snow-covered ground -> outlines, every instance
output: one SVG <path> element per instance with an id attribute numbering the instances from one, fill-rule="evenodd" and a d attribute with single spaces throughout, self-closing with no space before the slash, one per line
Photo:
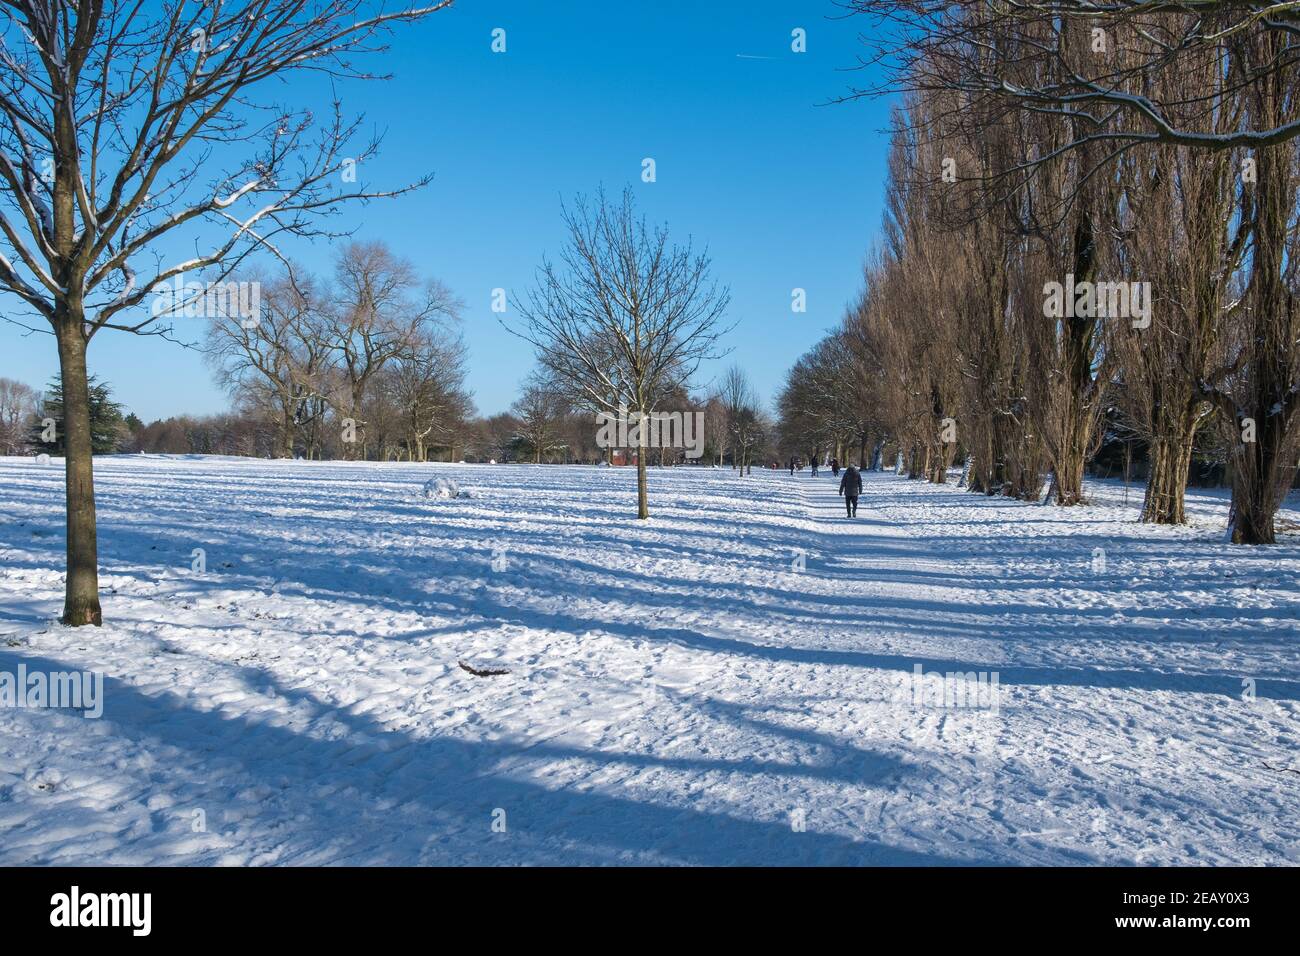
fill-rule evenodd
<path id="1" fill-rule="evenodd" d="M 701 469 L 651 470 L 651 521 L 636 522 L 631 469 L 317 463 L 133 456 L 97 461 L 104 629 L 61 628 L 62 468 L 0 458 L 0 672 L 98 670 L 107 676 L 102 719 L 66 710 L 0 709 L 0 863 L 386 864 L 390 863 L 1049 864 L 1298 863 L 1300 848 L 1300 535 L 1261 550 L 1223 544 L 1224 495 L 1193 492 L 1190 528 L 1137 525 L 1141 488 L 1091 484 L 1094 506 L 1066 510 L 974 496 L 884 475 L 868 475 L 857 521 L 845 520 L 831 477 Z M 915 665 L 926 671 L 997 674 L 996 707 L 945 707 L 913 686 Z M 425 497 L 431 477 L 452 478 L 461 497 Z"/>

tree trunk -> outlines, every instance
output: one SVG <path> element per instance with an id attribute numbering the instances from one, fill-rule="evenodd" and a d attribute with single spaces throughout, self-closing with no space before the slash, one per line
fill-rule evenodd
<path id="1" fill-rule="evenodd" d="M 1150 456 L 1150 470 L 1141 520 L 1146 523 L 1167 524 L 1185 524 L 1185 488 L 1193 450 L 1195 433 L 1191 427 L 1185 427 L 1177 434 L 1161 437 L 1153 443 Z"/>
<path id="2" fill-rule="evenodd" d="M 364 446 L 365 438 L 361 418 L 361 412 L 363 397 L 363 392 L 354 385 L 351 392 L 351 407 L 348 413 L 348 417 L 353 423 L 353 442 L 343 442 L 343 453 L 345 460 L 364 460 Z"/>
<path id="3" fill-rule="evenodd" d="M 946 485 L 947 473 L 949 462 L 949 445 L 940 445 L 931 452 L 927 452 L 928 471 L 927 479 L 931 484 Z"/>
<path id="4" fill-rule="evenodd" d="M 290 405 L 283 410 L 280 431 L 280 451 L 282 458 L 293 459 L 294 430 L 295 428 L 293 410 Z"/>
<path id="5" fill-rule="evenodd" d="M 969 470 L 967 488 L 970 492 L 988 495 L 992 493 L 990 489 L 992 485 L 991 464 L 993 457 L 993 428 L 991 424 L 983 433 L 981 445 L 982 455 L 976 456 L 974 461 L 969 466 Z"/>
<path id="6" fill-rule="evenodd" d="M 1056 398 L 1060 406 L 1057 415 L 1058 432 L 1055 447 L 1051 448 L 1056 479 L 1056 505 L 1071 506 L 1085 503 L 1083 492 L 1083 476 L 1097 418 L 1101 393 L 1105 383 L 1094 379 L 1094 340 L 1097 333 L 1097 321 L 1094 317 L 1077 316 L 1061 319 L 1060 359 L 1064 376 Z M 1092 213 L 1085 201 L 1077 215 L 1073 237 L 1072 268 L 1076 283 L 1094 280 L 1097 263 Z"/>
<path id="7" fill-rule="evenodd" d="M 928 465 L 928 457 L 924 462 L 922 458 L 921 449 L 917 446 L 913 444 L 910 454 L 908 468 L 908 480 L 917 480 L 923 476 Z"/>
<path id="8" fill-rule="evenodd" d="M 92 442 L 86 358 L 86 342 L 82 333 L 82 317 L 76 309 L 70 314 L 60 316 L 57 335 L 64 406 L 66 525 L 66 563 L 65 605 L 61 622 L 67 626 L 102 625 L 102 613 L 98 594 L 96 517 L 93 476 Z"/>
<path id="9" fill-rule="evenodd" d="M 637 470 L 638 498 L 638 519 L 648 519 L 648 502 L 645 446 L 643 434 L 638 434 Z"/>
<path id="10" fill-rule="evenodd" d="M 1083 475 L 1085 464 L 1085 456 L 1081 448 L 1075 443 L 1071 442 L 1066 446 L 1067 450 L 1059 459 L 1054 470 L 1054 481 L 1055 503 L 1059 506 L 1073 506 L 1085 503 L 1082 491 Z"/>
<path id="11" fill-rule="evenodd" d="M 1259 498 L 1248 493 L 1238 496 L 1236 486 L 1234 486 L 1234 496 L 1231 507 L 1232 516 L 1231 539 L 1234 544 L 1275 544 L 1275 513 L 1268 508 L 1259 506 Z"/>
<path id="12" fill-rule="evenodd" d="M 1233 490 L 1231 509 L 1231 541 L 1238 544 L 1275 544 L 1275 516 L 1284 489 L 1290 481 L 1279 482 L 1278 444 L 1280 437 L 1279 421 L 1282 415 L 1271 416 L 1256 410 L 1257 436 L 1254 442 L 1243 442 L 1239 435 L 1234 441 Z M 1283 465 L 1289 477 L 1294 474 L 1294 465 L 1288 462 Z M 1261 393 L 1266 389 L 1256 385 Z"/>

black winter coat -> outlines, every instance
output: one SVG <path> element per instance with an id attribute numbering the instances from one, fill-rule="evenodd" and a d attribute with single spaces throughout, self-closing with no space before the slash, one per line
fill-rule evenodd
<path id="1" fill-rule="evenodd" d="M 839 488 L 839 493 L 850 497 L 855 497 L 860 496 L 862 485 L 862 480 L 859 471 L 850 465 L 845 471 L 841 480 Z"/>

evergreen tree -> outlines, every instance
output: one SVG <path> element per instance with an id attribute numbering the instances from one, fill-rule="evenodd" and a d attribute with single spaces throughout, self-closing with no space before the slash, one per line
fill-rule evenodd
<path id="1" fill-rule="evenodd" d="M 90 402 L 90 419 L 93 454 L 110 454 L 117 451 L 127 429 L 120 405 L 112 401 L 110 385 L 101 382 L 93 375 L 88 379 Z M 30 444 L 39 451 L 55 456 L 66 454 L 62 384 L 56 376 L 47 387 L 38 421 L 34 423 L 30 435 Z M 53 419 L 55 423 L 54 441 L 43 440 L 45 419 Z"/>

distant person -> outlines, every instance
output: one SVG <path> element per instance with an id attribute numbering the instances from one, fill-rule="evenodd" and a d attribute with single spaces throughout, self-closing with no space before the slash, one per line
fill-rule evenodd
<path id="1" fill-rule="evenodd" d="M 856 517 L 857 506 L 862 486 L 862 481 L 859 471 L 853 464 L 849 464 L 844 473 L 839 486 L 839 493 L 845 497 L 847 517 Z"/>
<path id="2" fill-rule="evenodd" d="M 795 473 L 795 464 L 796 460 L 794 456 L 791 456 L 789 464 L 790 470 L 790 474 L 792 477 Z"/>
<path id="3" fill-rule="evenodd" d="M 833 477 L 838 477 L 840 472 L 840 465 L 837 458 L 831 458 L 831 468 Z"/>
<path id="4" fill-rule="evenodd" d="M 818 477 L 818 462 L 814 459 L 811 464 L 811 477 Z"/>

